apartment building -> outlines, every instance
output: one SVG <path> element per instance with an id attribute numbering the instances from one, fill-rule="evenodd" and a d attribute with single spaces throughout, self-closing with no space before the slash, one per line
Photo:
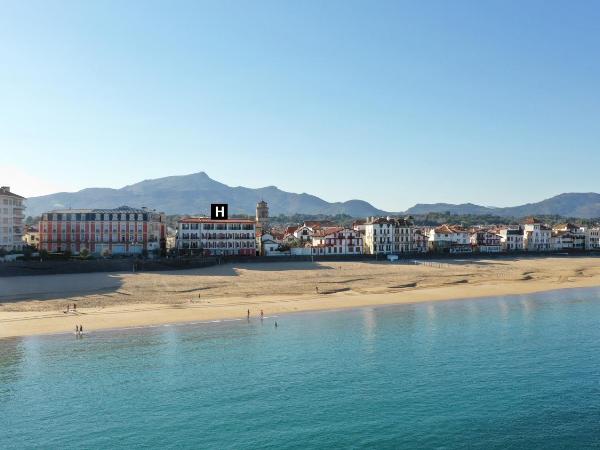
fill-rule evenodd
<path id="1" fill-rule="evenodd" d="M 312 254 L 317 255 L 360 255 L 363 251 L 363 239 L 359 232 L 351 228 L 339 227 L 327 227 L 316 231 L 312 238 Z"/>
<path id="2" fill-rule="evenodd" d="M 523 227 L 523 245 L 525 250 L 530 251 L 551 251 L 551 238 L 552 230 L 535 218 L 528 218 Z"/>
<path id="3" fill-rule="evenodd" d="M 243 219 L 214 220 L 205 217 L 182 219 L 178 221 L 177 228 L 176 249 L 182 253 L 211 255 L 215 256 L 226 255 L 235 255 L 256 256 L 257 252 L 256 233 L 256 224 L 255 220 Z"/>
<path id="4" fill-rule="evenodd" d="M 586 236 L 586 232 L 585 228 L 580 226 L 569 223 L 556 225 L 552 229 L 552 236 L 565 236 L 571 240 L 570 247 L 568 248 L 579 250 L 585 250 Z"/>
<path id="5" fill-rule="evenodd" d="M 588 250 L 600 250 L 600 227 L 589 227 L 585 229 L 586 238 L 585 249 Z"/>
<path id="6" fill-rule="evenodd" d="M 144 208 L 137 209 L 126 206 L 113 209 L 71 209 L 51 211 L 43 214 L 39 223 L 39 249 L 51 252 L 62 252 L 69 251 L 74 254 L 78 254 L 85 249 L 90 253 L 105 256 L 123 254 L 161 253 L 166 249 L 166 221 L 165 214 Z"/>
<path id="7" fill-rule="evenodd" d="M 23 243 L 22 239 L 25 203 L 24 205 L 25 198 L 11 191 L 9 186 L 2 186 L 0 189 L 0 249 L 7 251 L 11 251 L 15 250 L 20 251 L 23 247 Z"/>
<path id="8" fill-rule="evenodd" d="M 503 252 L 509 252 L 522 251 L 524 248 L 524 241 L 523 230 L 520 228 L 505 228 L 498 230 L 497 234 L 500 236 L 501 247 Z"/>

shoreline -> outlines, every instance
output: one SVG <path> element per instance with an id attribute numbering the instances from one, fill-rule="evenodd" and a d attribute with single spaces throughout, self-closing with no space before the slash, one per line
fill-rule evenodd
<path id="1" fill-rule="evenodd" d="M 251 319 L 260 319 L 260 309 L 264 310 L 266 317 L 290 313 L 330 311 L 455 300 L 482 299 L 498 296 L 515 296 L 552 291 L 600 287 L 600 279 L 594 278 L 585 279 L 554 284 L 536 282 L 526 286 L 518 282 L 506 282 L 498 284 L 458 285 L 406 290 L 402 292 L 361 294 L 346 291 L 329 294 L 286 296 L 263 295 L 251 298 L 243 297 L 230 297 L 186 304 L 133 303 L 95 308 L 77 307 L 77 313 L 68 313 L 53 311 L 0 311 L 0 339 L 5 339 L 39 335 L 72 334 L 75 325 L 84 324 L 84 333 L 160 326 L 247 320 L 246 310 L 251 309 Z"/>

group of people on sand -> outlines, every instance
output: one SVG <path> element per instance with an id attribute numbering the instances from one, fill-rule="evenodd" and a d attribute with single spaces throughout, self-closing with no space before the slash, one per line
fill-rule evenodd
<path id="1" fill-rule="evenodd" d="M 67 305 L 65 313 L 68 313 L 72 311 L 72 312 L 76 313 L 77 311 L 77 306 L 74 302 L 71 310 L 71 304 L 67 304 Z"/>
<path id="2" fill-rule="evenodd" d="M 75 326 L 75 333 L 77 337 L 81 337 L 83 334 L 83 326 L 80 324 Z"/>

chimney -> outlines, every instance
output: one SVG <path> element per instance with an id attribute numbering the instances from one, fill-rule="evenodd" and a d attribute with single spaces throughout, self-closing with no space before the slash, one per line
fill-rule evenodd
<path id="1" fill-rule="evenodd" d="M 2 191 L 6 193 L 10 193 L 10 187 L 8 186 L 2 186 L 0 189 Z"/>

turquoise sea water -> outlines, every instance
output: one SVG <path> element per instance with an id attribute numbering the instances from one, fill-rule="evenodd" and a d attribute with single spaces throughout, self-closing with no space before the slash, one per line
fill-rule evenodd
<path id="1" fill-rule="evenodd" d="M 386 448 L 583 448 L 600 446 L 600 289 L 581 289 L 532 295 L 281 316 L 275 329 L 272 319 L 148 328 L 93 333 L 80 340 L 70 335 L 36 337 L 0 341 L 0 448 Z"/>

